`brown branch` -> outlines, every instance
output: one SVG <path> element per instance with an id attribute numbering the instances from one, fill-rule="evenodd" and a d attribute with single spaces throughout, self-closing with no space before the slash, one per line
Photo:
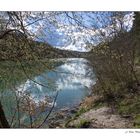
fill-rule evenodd
<path id="1" fill-rule="evenodd" d="M 0 35 L 0 39 L 2 39 L 7 35 L 12 32 L 18 32 L 22 34 L 24 36 L 26 35 L 20 31 L 16 29 L 10 29 L 3 32 L 5 33 L 1 34 Z"/>
<path id="2" fill-rule="evenodd" d="M 46 121 L 52 112 L 54 108 L 55 103 L 57 99 L 58 95 L 59 92 L 57 91 L 55 98 L 53 102 L 53 106 L 51 108 L 49 112 L 43 121 L 37 128 L 40 128 Z"/>
<path id="3" fill-rule="evenodd" d="M 21 67 L 25 75 L 28 79 L 41 86 L 48 88 L 49 87 L 43 84 L 39 83 L 36 81 L 30 78 L 26 72 L 26 71 L 23 65 L 22 64 L 22 63 L 19 59 L 19 61 L 21 65 Z"/>
<path id="4" fill-rule="evenodd" d="M 5 128 L 10 128 L 10 126 L 8 122 L 4 113 L 4 111 L 0 100 L 0 124 L 1 126 L 0 127 Z"/>

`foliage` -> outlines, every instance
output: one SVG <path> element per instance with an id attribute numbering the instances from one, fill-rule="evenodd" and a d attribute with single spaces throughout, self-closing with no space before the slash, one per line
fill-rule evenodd
<path id="1" fill-rule="evenodd" d="M 84 12 L 82 15 L 81 12 L 15 12 L 0 12 L 0 60 L 1 64 L 0 69 L 0 82 L 7 87 L 13 88 L 14 91 L 16 83 L 13 82 L 9 75 L 12 71 L 15 80 L 24 81 L 26 78 L 31 80 L 35 83 L 37 82 L 32 79 L 33 74 L 38 74 L 44 70 L 45 67 L 48 71 L 56 66 L 50 65 L 52 64 L 47 58 L 47 62 L 41 60 L 45 58 L 68 57 L 74 57 L 85 56 L 85 53 L 81 53 L 68 51 L 63 51 L 58 49 L 54 49 L 49 43 L 42 43 L 34 40 L 38 40 L 42 37 L 47 37 L 47 33 L 43 31 L 49 31 L 50 26 L 61 31 L 65 31 L 66 36 L 72 41 L 78 40 L 84 36 L 83 40 L 92 47 L 93 42 L 98 45 L 92 49 L 89 53 L 91 64 L 94 68 L 96 72 L 97 82 L 94 89 L 94 94 L 100 94 L 104 101 L 105 101 L 110 105 L 114 107 L 119 106 L 120 101 L 122 102 L 126 99 L 126 95 L 130 96 L 132 94 L 136 97 L 138 97 L 140 83 L 139 85 L 140 76 L 139 69 L 136 67 L 139 66 L 140 58 L 139 56 L 140 52 L 139 46 L 140 42 L 140 28 L 139 24 L 140 18 L 140 14 L 135 12 L 135 20 L 134 25 L 131 31 L 127 32 L 128 28 L 124 26 L 124 19 L 126 12 L 102 12 L 98 13 L 90 12 Z M 16 99 L 14 105 L 16 106 L 14 109 L 17 114 L 17 117 L 14 113 L 10 124 L 13 127 L 21 127 L 20 116 L 22 115 L 18 112 L 22 111 L 28 114 L 29 118 L 30 126 L 22 126 L 23 127 L 35 127 L 33 118 L 39 105 L 42 113 L 48 102 L 43 102 L 38 105 L 33 101 L 31 97 L 27 95 L 19 99 L 15 93 L 14 99 Z M 133 107 L 139 107 L 138 102 L 134 103 L 126 109 L 127 100 L 123 106 L 121 103 L 120 112 L 133 112 Z M 82 119 L 79 127 L 85 127 L 90 123 Z M 85 108 L 82 108 L 77 114 L 77 116 L 84 112 L 85 112 Z M 16 77 L 14 73 L 19 73 L 21 77 Z M 34 26 L 35 32 L 29 29 Z M 39 70 L 37 72 L 33 72 L 34 68 Z M 100 106 L 97 101 L 95 106 Z M 5 101 L 1 98 L 0 103 Z M 13 108 L 9 108 L 10 111 L 13 111 Z M 8 79 L 11 82 L 8 85 Z M 46 87 L 49 85 L 40 85 Z M 11 102 L 13 99 L 8 98 Z M 2 106 L 0 106 L 2 111 L 3 112 Z M 14 123 L 14 118 L 17 118 Z M 86 16 L 86 19 L 82 18 Z M 89 23 L 86 21 L 92 21 Z M 13 65 L 14 62 L 17 65 Z M 9 67 L 5 66 L 9 64 Z M 21 99 L 24 102 L 20 102 Z M 2 124 L 0 120 L 0 125 Z M 39 120 L 42 118 L 38 118 Z"/>
<path id="2" fill-rule="evenodd" d="M 81 119 L 79 123 L 74 127 L 78 128 L 89 128 L 91 122 L 87 120 Z"/>
<path id="3" fill-rule="evenodd" d="M 137 88 L 139 84 L 138 70 L 136 68 L 136 62 L 135 60 L 137 56 L 136 53 L 138 51 L 136 47 L 132 45 L 133 41 L 130 38 L 132 38 L 132 35 L 128 33 L 124 33 L 119 36 L 119 37 L 114 39 L 106 44 L 101 45 L 97 47 L 93 50 L 93 57 L 91 58 L 93 63 L 93 65 L 96 71 L 96 75 L 98 80 L 96 85 L 95 88 L 96 89 L 100 88 L 100 93 L 103 94 L 104 97 L 109 99 L 113 101 L 122 96 L 125 94 L 124 90 L 126 89 L 130 90 L 134 90 L 134 88 Z M 125 41 L 129 38 L 129 41 Z"/>
<path id="4" fill-rule="evenodd" d="M 134 127 L 136 128 L 140 128 L 140 114 L 136 115 L 136 116 L 134 120 Z"/>
<path id="5" fill-rule="evenodd" d="M 13 61 L 2 61 L 0 67 L 0 71 L 1 75 L 0 79 L 1 83 L 0 87 L 0 99 L 8 121 L 10 123 L 10 127 L 36 127 L 42 122 L 44 117 L 45 117 L 44 110 L 45 109 L 50 107 L 49 103 L 52 102 L 52 99 L 46 98 L 38 103 L 36 103 L 34 98 L 28 93 L 22 89 L 23 90 L 18 90 L 17 87 L 22 84 L 26 82 L 29 78 L 35 82 L 32 83 L 37 84 L 34 80 L 34 76 L 39 74 L 45 71 L 46 73 L 46 66 L 48 66 L 48 71 L 53 70 L 57 67 L 57 66 L 62 64 L 62 62 L 61 61 L 58 65 L 57 63 L 50 60 L 42 60 L 38 61 L 32 61 L 30 62 L 26 61 L 22 61 L 21 63 Z M 43 85 L 41 85 L 46 87 L 47 88 L 55 90 L 55 86 L 53 81 L 48 80 L 48 84 Z M 29 117 L 33 117 L 33 121 L 32 126 L 28 124 L 30 124 Z M 41 62 L 41 61 L 45 63 L 45 67 Z M 37 115 L 39 119 L 41 120 L 37 119 L 35 120 L 35 119 Z M 47 81 L 47 77 L 43 77 L 46 79 Z M 24 70 L 23 72 L 23 68 L 24 66 Z M 18 118 L 18 114 L 20 114 L 19 116 Z M 21 65 L 22 63 L 23 67 Z M 17 109 L 18 106 L 18 111 Z"/>
<path id="6" fill-rule="evenodd" d="M 139 22 L 138 24 L 139 18 L 139 13 L 136 13 L 136 20 L 132 29 L 130 32 L 120 32 L 113 38 L 109 41 L 100 44 L 91 51 L 90 59 L 93 66 L 95 68 L 97 80 L 96 84 L 93 89 L 93 93 L 101 96 L 103 100 L 103 102 L 105 102 L 123 116 L 127 115 L 131 117 L 135 123 L 134 123 L 136 127 L 139 127 L 139 119 L 138 114 L 139 116 L 140 102 L 139 104 L 140 96 L 139 97 L 140 89 L 140 74 L 139 69 L 140 63 L 139 58 L 140 51 L 139 47 L 140 43 L 139 38 Z"/>

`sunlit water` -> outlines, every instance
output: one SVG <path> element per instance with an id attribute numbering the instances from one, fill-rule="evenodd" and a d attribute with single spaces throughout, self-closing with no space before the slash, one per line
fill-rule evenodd
<path id="1" fill-rule="evenodd" d="M 15 121 L 15 126 L 18 127 L 18 121 L 16 121 L 18 117 L 17 104 L 19 100 L 20 106 L 22 108 L 19 108 L 20 116 L 20 121 L 26 123 L 24 124 L 29 124 L 29 113 L 28 109 L 30 108 L 32 110 L 28 104 L 27 103 L 27 102 L 22 103 L 25 95 L 30 97 L 33 103 L 35 103 L 35 107 L 37 107 L 37 109 L 35 109 L 35 113 L 40 113 L 40 106 L 39 106 L 41 102 L 47 101 L 47 106 L 45 106 L 45 111 L 43 111 L 42 115 L 44 115 L 49 112 L 49 111 L 54 105 L 53 112 L 53 113 L 58 112 L 62 109 L 67 108 L 71 109 L 71 108 L 75 107 L 87 96 L 91 94 L 91 89 L 94 84 L 95 84 L 96 80 L 96 79 L 93 68 L 89 66 L 89 62 L 85 59 L 79 58 L 74 58 L 70 59 L 60 59 L 54 60 L 60 65 L 56 66 L 53 70 L 44 69 L 43 67 L 43 72 L 37 76 L 34 72 L 33 74 L 32 70 L 37 71 L 36 70 L 35 68 L 38 68 L 38 65 L 34 66 L 33 65 L 33 69 L 31 69 L 32 75 L 31 79 L 30 79 L 25 75 L 21 74 L 23 71 L 17 69 L 15 73 L 14 74 L 10 73 L 5 79 L 2 79 L 1 84 L 0 95 L 0 99 L 3 105 L 3 108 L 7 117 L 11 123 L 13 117 Z M 8 73 L 14 65 L 13 63 L 10 67 L 8 64 Z M 35 114 L 37 115 L 33 115 L 33 120 L 34 118 L 39 115 Z M 57 97 L 55 101 L 54 103 L 55 96 L 56 97 Z M 14 118 L 14 113 L 16 115 Z M 7 69 L 7 67 L 3 69 Z M 62 62 L 63 60 L 63 63 L 59 63 Z"/>
<path id="2" fill-rule="evenodd" d="M 85 97 L 91 93 L 91 87 L 94 83 L 95 85 L 95 76 L 93 72 L 93 69 L 88 65 L 87 60 L 80 58 L 75 58 L 71 59 L 67 59 L 65 63 L 59 66 L 53 71 L 42 73 L 41 75 L 34 77 L 33 81 L 29 80 L 29 79 L 24 83 L 16 88 L 18 93 L 20 91 L 30 93 L 32 97 L 35 101 L 36 103 L 40 101 L 43 101 L 46 96 L 53 98 L 51 99 L 55 98 L 57 92 L 58 92 L 58 96 L 56 101 L 55 104 L 55 109 L 58 109 L 66 107 L 72 107 L 79 104 L 82 100 Z M 45 87 L 47 86 L 41 86 L 43 85 L 47 85 L 48 84 L 48 80 L 52 81 L 53 85 L 50 84 L 50 88 Z M 36 84 L 39 83 L 43 84 L 42 85 L 38 84 Z M 36 81 L 37 83 L 35 83 L 33 82 Z"/>

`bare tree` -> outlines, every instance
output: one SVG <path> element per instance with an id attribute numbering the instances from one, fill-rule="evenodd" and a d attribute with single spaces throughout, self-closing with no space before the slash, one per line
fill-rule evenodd
<path id="1" fill-rule="evenodd" d="M 22 60 L 29 60 L 28 65 L 29 67 L 32 61 L 40 60 L 42 55 L 40 51 L 44 52 L 44 43 L 46 40 L 48 34 L 49 33 L 45 31 L 53 32 L 50 27 L 50 25 L 57 30 L 63 34 L 69 41 L 74 43 L 78 40 L 85 42 L 83 46 L 89 48 L 90 52 L 90 59 L 92 64 L 95 68 L 97 72 L 96 73 L 99 84 L 101 85 L 102 93 L 108 96 L 116 97 L 116 90 L 118 87 L 118 83 L 120 84 L 119 88 L 126 84 L 126 81 L 129 82 L 134 78 L 139 84 L 139 80 L 137 78 L 137 74 L 135 71 L 135 61 L 136 51 L 135 44 L 133 41 L 135 38 L 131 36 L 135 34 L 127 33 L 131 26 L 132 25 L 126 24 L 130 19 L 125 20 L 127 14 L 130 14 L 127 12 L 1 12 L 0 15 L 0 50 L 1 48 L 0 57 L 1 60 L 13 60 L 19 63 L 21 67 L 22 71 L 26 77 L 35 83 L 41 86 L 48 88 L 48 85 L 44 85 L 32 79 L 28 74 Z M 25 103 L 28 107 L 26 111 L 30 119 L 30 128 L 36 127 L 35 124 L 32 117 L 32 110 L 31 105 L 33 105 L 32 99 L 24 95 Z M 5 116 L 3 108 L 0 101 L 0 117 L 1 127 L 9 128 L 10 126 Z M 139 13 L 135 13 L 136 19 L 135 17 L 134 25 L 132 31 L 138 31 L 136 37 L 140 38 L 139 37 Z M 52 111 L 54 104 L 51 109 L 42 122 L 37 127 L 40 127 L 45 123 Z M 16 112 L 20 112 L 20 104 L 17 96 L 16 95 L 17 108 Z M 49 64 L 44 63 L 40 62 L 42 66 L 45 66 L 49 71 Z M 18 119 L 19 127 L 21 126 L 20 115 L 18 115 Z M 125 49 L 129 46 L 131 46 L 129 51 L 125 53 Z M 39 45 L 41 49 L 36 49 L 32 46 Z M 13 115 L 11 123 L 12 124 L 15 117 L 14 113 Z M 126 40 L 131 37 L 133 39 L 127 42 Z M 36 40 L 41 40 L 42 44 L 37 42 Z M 55 102 L 58 95 L 57 92 L 54 102 Z"/>

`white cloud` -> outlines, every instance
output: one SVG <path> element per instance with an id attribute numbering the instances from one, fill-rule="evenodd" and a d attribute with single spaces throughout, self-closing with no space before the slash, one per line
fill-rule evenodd
<path id="1" fill-rule="evenodd" d="M 56 82 L 57 86 L 58 84 L 58 89 L 72 89 L 79 88 L 79 86 L 81 87 L 85 87 L 90 88 L 93 83 L 93 79 L 89 76 L 86 75 L 89 69 L 91 75 L 92 73 L 91 69 L 90 69 L 87 67 L 85 59 L 80 59 L 77 65 L 77 62 L 75 62 L 75 59 L 71 59 L 70 61 L 61 66 L 62 70 L 65 72 L 69 73 L 70 74 L 65 74 L 65 73 L 60 75 L 60 77 Z"/>
<path id="2" fill-rule="evenodd" d="M 125 15 L 123 20 L 124 22 L 124 26 L 127 27 L 128 32 L 132 27 L 133 25 L 134 16 L 134 12 L 132 12 L 130 13 L 126 15 Z"/>
<path id="3" fill-rule="evenodd" d="M 81 26 L 73 25 L 68 24 L 66 25 L 65 26 L 63 22 L 57 24 L 58 28 L 56 28 L 56 32 L 60 35 L 65 37 L 63 38 L 59 40 L 65 43 L 68 38 L 72 39 L 71 40 L 71 43 L 67 44 L 60 48 L 63 49 L 69 50 L 82 51 L 87 51 L 87 48 L 85 48 L 87 40 L 88 41 L 95 45 L 99 43 L 99 41 L 97 41 L 97 36 L 100 36 L 101 38 L 99 39 L 103 39 L 103 37 L 107 37 L 106 38 L 113 35 L 115 30 L 120 30 L 120 25 L 119 21 L 116 20 L 116 25 L 110 25 L 104 28 L 94 29 L 96 28 L 85 28 Z M 27 29 L 32 32 L 36 36 L 40 35 L 40 39 L 41 37 L 41 33 L 44 34 L 42 33 L 46 34 L 45 33 L 43 30 L 45 22 L 45 21 L 42 20 L 38 22 L 39 23 L 31 26 L 28 26 Z M 123 21 L 123 26 L 128 29 L 126 30 L 129 31 L 132 27 L 133 23 L 133 19 L 134 13 L 132 12 L 124 16 Z M 51 12 L 46 12 L 46 17 L 51 15 Z M 101 32 L 102 33 L 105 35 L 101 37 Z M 48 19 L 51 21 L 53 18 Z M 35 15 L 33 14 L 32 16 L 34 17 Z M 57 46 L 55 46 L 59 48 L 61 47 Z M 91 40 L 92 37 L 92 42 Z M 68 36 L 66 37 L 64 36 Z"/>
<path id="4" fill-rule="evenodd" d="M 72 89 L 77 89 L 77 90 L 82 87 L 90 88 L 94 83 L 94 82 L 90 75 L 87 75 L 88 71 L 92 76 L 92 69 L 90 68 L 86 65 L 87 61 L 86 60 L 81 58 L 80 60 L 79 58 L 77 62 L 77 59 L 67 59 L 65 64 L 61 65 L 57 70 L 58 70 L 58 77 L 56 77 L 55 83 L 57 86 L 57 90 L 62 90 L 69 89 L 74 90 Z M 17 93 L 21 93 L 18 95 L 21 96 L 26 93 L 30 92 L 31 94 L 32 99 L 37 103 L 39 103 L 39 101 L 43 101 L 44 99 L 47 95 L 51 95 L 51 96 L 55 94 L 55 92 L 50 91 L 50 93 L 42 89 L 45 88 L 37 84 L 30 80 L 28 80 L 23 84 L 21 84 L 21 85 L 17 87 Z M 41 75 L 38 78 L 38 76 L 33 79 L 39 83 L 41 83 L 40 78 L 39 78 Z M 33 92 L 37 89 L 40 91 L 37 93 Z"/>

